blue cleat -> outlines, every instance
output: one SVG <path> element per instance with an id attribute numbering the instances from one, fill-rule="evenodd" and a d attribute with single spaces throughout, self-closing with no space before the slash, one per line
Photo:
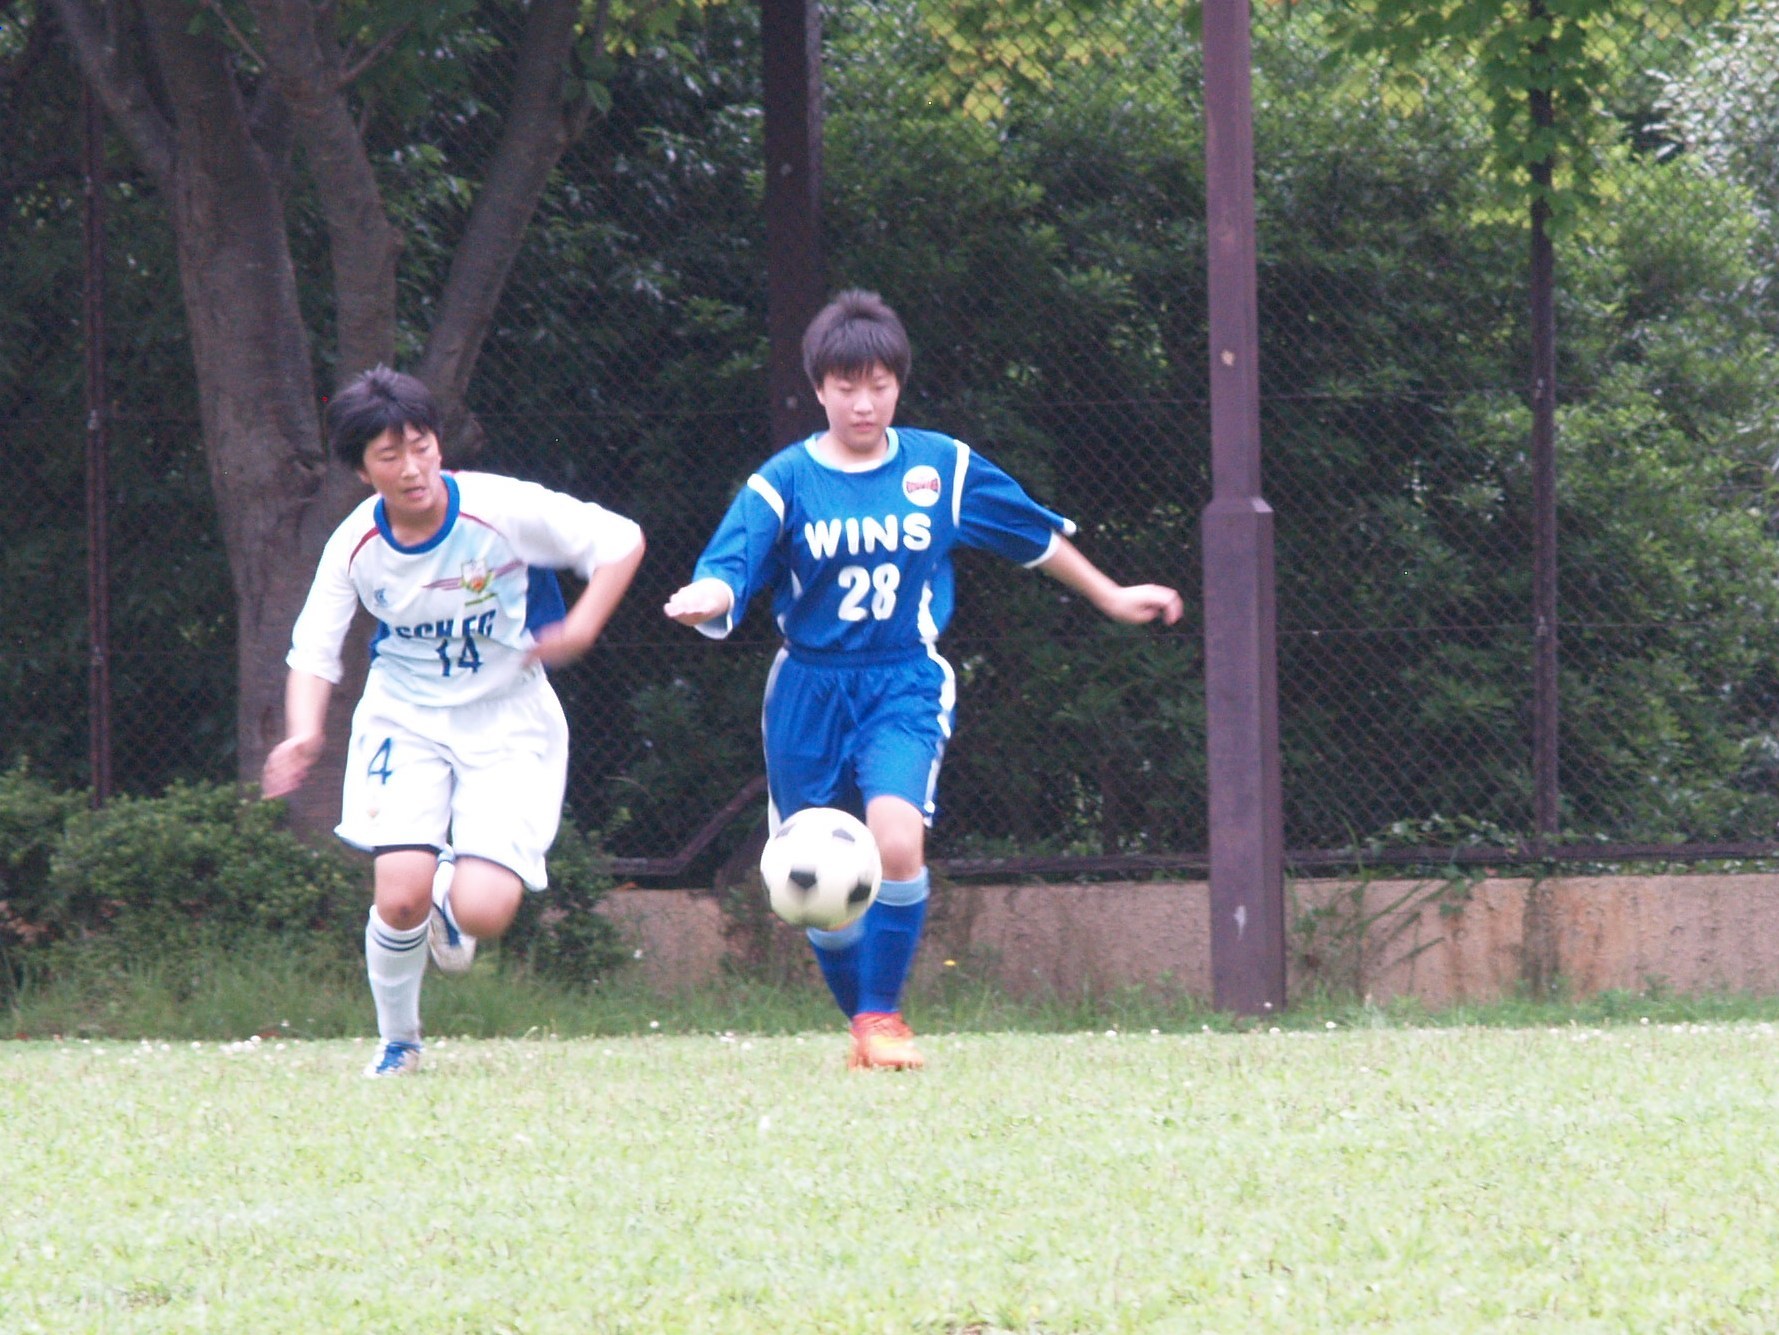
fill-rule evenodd
<path id="1" fill-rule="evenodd" d="M 384 1044 L 380 1055 L 366 1066 L 364 1074 L 368 1079 L 413 1074 L 419 1069 L 422 1049 L 420 1043 L 392 1040 Z"/>

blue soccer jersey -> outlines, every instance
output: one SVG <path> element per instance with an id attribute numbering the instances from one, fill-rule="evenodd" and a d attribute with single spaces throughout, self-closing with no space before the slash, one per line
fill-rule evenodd
<path id="1" fill-rule="evenodd" d="M 695 578 L 718 578 L 734 593 L 729 613 L 697 627 L 712 639 L 728 636 L 756 593 L 770 591 L 775 621 L 795 650 L 860 659 L 903 655 L 935 642 L 949 621 L 955 604 L 951 552 L 960 545 L 988 550 L 1030 567 L 1050 556 L 1059 535 L 1073 534 L 1073 523 L 1033 501 L 1011 477 L 961 441 L 937 432 L 891 428 L 886 458 L 858 469 L 843 469 L 817 457 L 814 437 L 782 449 L 747 479 L 697 563 Z"/>

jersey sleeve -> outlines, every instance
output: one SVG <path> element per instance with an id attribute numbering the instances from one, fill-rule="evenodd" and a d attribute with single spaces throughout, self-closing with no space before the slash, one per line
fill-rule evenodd
<path id="1" fill-rule="evenodd" d="M 571 570 L 585 580 L 597 569 L 629 555 L 643 538 L 639 524 L 602 506 L 526 481 L 494 475 L 481 475 L 478 488 L 496 497 L 502 527 L 511 537 L 518 554 L 530 566 Z"/>
<path id="2" fill-rule="evenodd" d="M 1035 502 L 1010 475 L 962 442 L 956 442 L 958 453 L 956 464 L 958 483 L 951 490 L 958 540 L 962 545 L 985 549 L 1029 567 L 1041 564 L 1052 552 L 1059 536 L 1072 536 L 1076 527 L 1072 521 Z"/>
<path id="3" fill-rule="evenodd" d="M 341 649 L 360 601 L 350 577 L 351 559 L 367 533 L 376 532 L 368 515 L 356 512 L 331 535 L 324 548 L 312 585 L 293 629 L 291 647 L 285 659 L 288 667 L 337 685 L 343 676 Z"/>
<path id="4" fill-rule="evenodd" d="M 725 639 L 739 623 L 754 594 L 775 584 L 784 562 L 782 542 L 786 510 L 786 499 L 764 470 L 751 475 L 729 507 L 695 566 L 693 580 L 716 578 L 730 588 L 733 600 L 727 613 L 695 627 L 710 639 Z"/>

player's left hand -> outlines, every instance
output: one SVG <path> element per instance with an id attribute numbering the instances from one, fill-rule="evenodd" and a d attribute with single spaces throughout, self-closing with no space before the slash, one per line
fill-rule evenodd
<path id="1" fill-rule="evenodd" d="M 1145 624 L 1159 619 L 1168 626 L 1177 623 L 1184 614 L 1184 605 L 1181 595 L 1173 588 L 1154 584 L 1119 586 L 1101 610 L 1111 619 L 1128 624 Z"/>

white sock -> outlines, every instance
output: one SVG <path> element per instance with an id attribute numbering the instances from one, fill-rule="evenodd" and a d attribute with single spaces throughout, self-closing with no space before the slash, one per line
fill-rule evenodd
<path id="1" fill-rule="evenodd" d="M 465 936 L 455 917 L 451 903 L 451 888 L 454 878 L 454 858 L 447 852 L 441 858 L 434 878 L 431 895 L 433 903 L 454 930 Z"/>
<path id="2" fill-rule="evenodd" d="M 367 973 L 376 1009 L 379 1035 L 383 1041 L 421 1042 L 419 999 L 428 956 L 426 922 L 406 931 L 390 928 L 372 907 L 368 918 L 365 939 Z"/>

